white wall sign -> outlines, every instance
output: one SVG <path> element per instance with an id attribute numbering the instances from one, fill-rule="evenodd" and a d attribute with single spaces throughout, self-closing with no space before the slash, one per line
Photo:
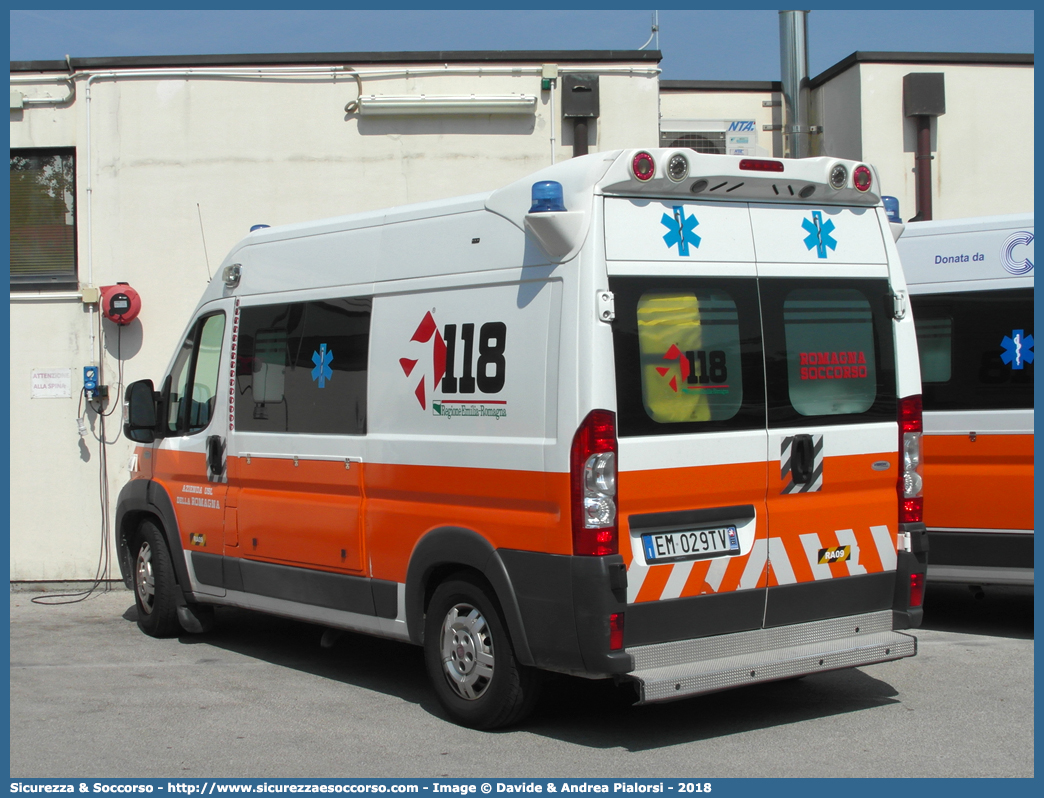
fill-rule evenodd
<path id="1" fill-rule="evenodd" d="M 31 376 L 31 398 L 71 398 L 72 392 L 71 368 L 60 369 L 33 369 Z"/>

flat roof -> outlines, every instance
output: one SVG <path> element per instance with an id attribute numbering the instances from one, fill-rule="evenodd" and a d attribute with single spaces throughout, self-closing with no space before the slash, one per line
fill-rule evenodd
<path id="1" fill-rule="evenodd" d="M 1010 66 L 1033 66 L 1034 54 L 1004 53 L 899 52 L 856 51 L 810 80 L 810 87 L 815 88 L 857 64 L 870 63 L 883 63 L 919 65 L 956 65 L 979 66 L 989 65 Z"/>
<path id="2" fill-rule="evenodd" d="M 662 56 L 660 50 L 577 50 L 573 51 L 446 51 L 268 54 L 230 54 L 77 58 L 43 61 L 14 61 L 10 63 L 11 72 L 47 72 L 56 71 L 143 68 L 256 66 L 263 65 L 311 65 L 431 63 L 502 63 L 506 62 L 545 63 L 622 62 L 660 63 Z"/>
<path id="3" fill-rule="evenodd" d="M 741 81 L 719 80 L 661 80 L 659 84 L 661 91 L 750 92 L 777 92 L 782 91 L 782 85 L 780 81 Z"/>

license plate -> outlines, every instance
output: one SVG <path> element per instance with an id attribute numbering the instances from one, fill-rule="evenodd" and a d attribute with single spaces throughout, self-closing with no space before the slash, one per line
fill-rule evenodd
<path id="1" fill-rule="evenodd" d="M 686 560 L 738 554 L 740 549 L 736 527 L 731 525 L 717 528 L 695 530 L 642 534 L 642 540 L 647 562 L 660 562 Z"/>

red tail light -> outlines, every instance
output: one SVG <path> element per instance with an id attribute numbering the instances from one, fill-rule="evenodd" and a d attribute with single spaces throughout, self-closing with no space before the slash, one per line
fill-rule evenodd
<path id="1" fill-rule="evenodd" d="M 614 613 L 610 615 L 610 650 L 621 650 L 623 647 L 624 617 L 624 613 Z"/>
<path id="2" fill-rule="evenodd" d="M 923 523 L 923 474 L 922 441 L 923 426 L 922 417 L 922 399 L 920 394 L 900 399 L 898 409 L 900 472 L 897 488 L 899 500 L 899 523 Z"/>
<path id="3" fill-rule="evenodd" d="M 617 445 L 615 429 L 615 414 L 606 410 L 593 410 L 586 417 L 575 434 L 571 448 L 570 469 L 572 518 L 573 553 L 579 555 L 603 556 L 618 553 L 618 525 L 616 511 L 616 459 Z"/>
<path id="4" fill-rule="evenodd" d="M 910 575 L 910 596 L 909 603 L 910 607 L 918 607 L 922 606 L 924 594 L 924 574 L 918 573 Z"/>
<path id="5" fill-rule="evenodd" d="M 901 433 L 914 432 L 919 433 L 923 432 L 923 422 L 922 399 L 920 394 L 900 399 L 898 411 L 898 418 Z"/>

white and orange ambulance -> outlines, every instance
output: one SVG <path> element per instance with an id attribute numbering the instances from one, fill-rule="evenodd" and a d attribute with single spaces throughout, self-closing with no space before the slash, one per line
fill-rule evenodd
<path id="1" fill-rule="evenodd" d="M 163 381 L 128 386 L 126 434 L 139 445 L 116 513 L 122 570 L 137 596 L 140 628 L 156 637 L 204 628 L 215 605 L 247 608 L 422 645 L 435 691 L 449 717 L 487 729 L 517 721 L 532 706 L 541 670 L 632 682 L 642 704 L 911 656 L 917 640 L 895 630 L 919 625 L 925 567 L 921 497 L 919 364 L 903 274 L 870 166 L 840 159 L 773 160 L 699 154 L 689 150 L 628 150 L 582 156 L 491 193 L 252 232 L 232 252 L 203 296 Z"/>
<path id="2" fill-rule="evenodd" d="M 920 352 L 924 417 L 924 510 L 931 555 L 927 580 L 974 585 L 1033 585 L 1034 563 L 1033 415 L 1034 357 L 1033 323 L 1034 313 L 1033 264 L 1034 222 L 1032 213 L 1001 216 L 909 223 L 897 244 L 908 278 Z"/>

